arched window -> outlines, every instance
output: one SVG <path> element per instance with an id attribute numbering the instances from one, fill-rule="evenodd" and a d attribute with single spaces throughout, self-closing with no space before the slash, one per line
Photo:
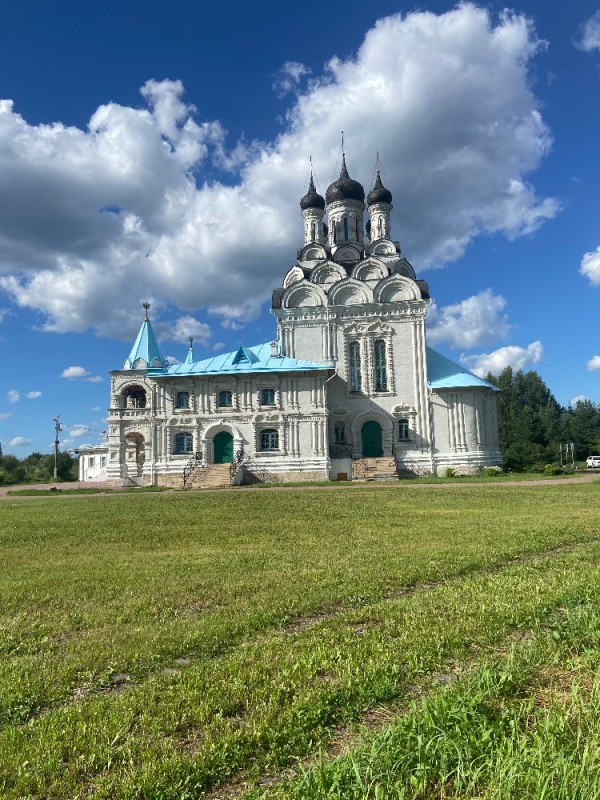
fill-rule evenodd
<path id="1" fill-rule="evenodd" d="M 403 419 L 399 419 L 398 423 L 399 441 L 405 441 L 409 439 L 409 420 L 404 418 Z"/>
<path id="2" fill-rule="evenodd" d="M 233 403 L 232 402 L 232 392 L 228 390 L 224 390 L 219 392 L 218 399 L 218 407 L 232 407 Z"/>
<path id="3" fill-rule="evenodd" d="M 260 451 L 273 451 L 279 449 L 279 434 L 277 430 L 273 429 L 265 429 L 260 432 Z"/>
<path id="4" fill-rule="evenodd" d="M 361 391 L 362 384 L 361 375 L 361 366 L 360 343 L 357 341 L 352 341 L 349 345 L 350 378 L 350 383 L 351 391 L 356 392 Z"/>
<path id="5" fill-rule="evenodd" d="M 189 392 L 181 391 L 176 393 L 176 408 L 180 409 L 183 408 L 189 408 L 189 401 L 190 397 Z"/>
<path id="6" fill-rule="evenodd" d="M 193 452 L 193 437 L 191 432 L 180 432 L 175 435 L 175 454 L 187 454 Z"/>
<path id="7" fill-rule="evenodd" d="M 141 386 L 133 386 L 126 389 L 124 393 L 126 407 L 131 408 L 146 408 L 146 392 Z"/>
<path id="8" fill-rule="evenodd" d="M 387 391 L 387 368 L 386 345 L 385 341 L 382 339 L 377 339 L 374 344 L 374 364 L 375 390 L 380 392 Z"/>
<path id="9" fill-rule="evenodd" d="M 348 221 L 347 217 L 344 217 L 343 219 L 344 237 L 344 241 L 348 241 L 349 237 Z"/>
<path id="10" fill-rule="evenodd" d="M 334 444 L 346 444 L 345 422 L 340 420 L 334 422 Z"/>

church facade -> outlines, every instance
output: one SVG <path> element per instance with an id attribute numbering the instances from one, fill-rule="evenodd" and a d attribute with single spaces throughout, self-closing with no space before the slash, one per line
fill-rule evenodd
<path id="1" fill-rule="evenodd" d="M 495 388 L 426 345 L 426 312 L 431 301 L 427 282 L 419 280 L 390 233 L 392 196 L 379 175 L 366 198 L 362 185 L 350 176 L 343 156 L 340 177 L 329 186 L 324 199 L 316 190 L 312 176 L 307 194 L 299 201 L 304 225 L 304 242 L 280 287 L 273 291 L 272 312 L 277 322 L 277 341 L 196 361 L 192 345 L 183 364 L 169 365 L 163 357 L 147 313 L 123 369 L 112 371 L 108 432 L 107 479 L 132 484 L 181 484 L 184 467 L 191 461 L 205 476 L 227 464 L 233 482 L 267 479 L 286 481 L 400 476 L 411 474 L 441 474 L 448 466 L 463 474 L 478 473 L 484 466 L 501 465 L 497 429 Z"/>

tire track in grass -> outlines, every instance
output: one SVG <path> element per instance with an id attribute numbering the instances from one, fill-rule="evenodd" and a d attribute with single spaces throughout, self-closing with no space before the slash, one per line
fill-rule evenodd
<path id="1" fill-rule="evenodd" d="M 517 629 L 520 638 L 530 625 L 540 626 L 552 609 L 597 586 L 599 548 L 590 545 L 587 553 L 577 551 L 531 564 L 507 566 L 501 575 L 468 576 L 424 594 L 405 597 L 371 606 L 371 616 L 382 621 L 382 626 L 361 635 L 351 628 L 358 622 L 364 625 L 364 608 L 299 632 L 293 639 L 281 632 L 263 645 L 222 657 L 207 673 L 196 669 L 182 674 L 180 685 L 163 696 L 159 686 L 140 688 L 139 693 L 117 695 L 110 709 L 112 721 L 108 724 L 94 705 L 92 718 L 101 721 L 110 740 L 117 725 L 118 751 L 95 754 L 92 769 L 78 776 L 77 791 L 99 798 L 197 798 L 212 790 L 215 798 L 223 795 L 252 765 L 255 778 L 311 753 L 331 741 L 332 733 L 360 717 L 365 708 L 377 708 L 401 697 L 426 675 L 439 682 L 453 663 L 465 664 L 473 646 L 490 647 Z M 59 713 L 44 723 L 44 730 L 60 730 L 76 753 L 80 750 L 78 728 L 87 717 L 85 704 L 78 715 Z M 35 737 L 49 759 L 42 732 L 32 728 L 14 758 L 35 763 L 31 738 Z M 75 795 L 62 788 L 39 796 L 56 798 Z M 235 709 L 241 697 L 245 710 L 230 722 L 228 709 Z M 200 705 L 211 692 L 216 710 Z M 319 680 L 321 675 L 331 675 L 333 682 Z M 189 742 L 197 742 L 199 747 L 185 748 Z M 110 758 L 110 770 L 103 766 Z"/>
<path id="2" fill-rule="evenodd" d="M 476 679 L 478 672 L 493 664 L 496 669 L 501 670 L 526 650 L 538 646 L 540 639 L 551 637 L 572 610 L 559 605 L 547 611 L 546 619 L 534 629 L 513 629 L 492 646 L 477 648 L 477 654 L 462 660 L 454 660 L 444 666 L 444 670 L 423 675 L 413 684 L 407 686 L 402 699 L 367 709 L 358 718 L 336 730 L 326 746 L 298 761 L 297 765 L 253 781 L 240 777 L 203 795 L 206 800 L 264 800 L 271 796 L 282 799 L 304 797 L 300 794 L 286 794 L 286 785 L 293 786 L 312 772 L 333 768 L 335 763 L 351 756 L 354 750 L 365 748 L 386 730 L 398 725 L 401 719 L 419 714 L 443 693 L 461 693 L 461 686 Z M 534 673 L 540 680 L 534 684 L 531 680 L 526 684 L 533 707 L 540 707 L 559 697 L 566 703 L 575 684 L 581 684 L 581 676 L 555 665 L 543 666 Z M 390 795 L 368 794 L 376 800 Z M 593 691 L 588 678 L 586 685 L 589 694 Z M 573 655 L 564 641 L 562 646 Z M 594 671 L 589 671 L 589 678 L 594 676 Z"/>
<path id="3" fill-rule="evenodd" d="M 280 634 L 281 629 L 271 628 L 247 637 L 242 637 L 223 647 L 216 655 L 199 657 L 194 653 L 182 653 L 176 657 L 164 660 L 153 670 L 149 669 L 142 677 L 134 678 L 128 671 L 99 676 L 96 680 L 88 680 L 83 684 L 73 686 L 61 697 L 53 702 L 35 707 L 30 713 L 22 715 L 16 724 L 26 724 L 53 710 L 80 702 L 90 697 L 129 692 L 147 680 L 158 676 L 175 677 L 183 670 L 201 662 L 209 662 L 241 648 L 247 648 L 264 643 Z M 568 543 L 544 550 L 539 550 L 508 558 L 484 567 L 466 568 L 449 577 L 433 581 L 424 581 L 401 587 L 361 606 L 341 604 L 328 611 L 297 619 L 283 628 L 284 634 L 290 637 L 309 629 L 336 619 L 343 615 L 362 611 L 366 612 L 375 605 L 436 590 L 443 586 L 450 586 L 469 577 L 493 575 L 509 567 L 533 563 L 600 543 L 600 536 Z M 0 724 L 0 730 L 6 724 L 15 724 L 13 719 Z"/>
<path id="4" fill-rule="evenodd" d="M 534 633 L 516 641 L 508 636 L 501 651 L 470 664 L 453 686 L 425 694 L 404 707 L 391 707 L 394 718 L 354 728 L 339 751 L 333 746 L 300 763 L 297 768 L 251 785 L 239 783 L 237 794 L 213 792 L 210 800 L 275 798 L 290 800 L 297 798 L 359 798 L 365 800 L 396 796 L 405 798 L 462 797 L 510 798 L 517 797 L 597 800 L 600 794 L 600 727 L 597 713 L 600 708 L 600 616 L 596 601 L 553 609 Z"/>

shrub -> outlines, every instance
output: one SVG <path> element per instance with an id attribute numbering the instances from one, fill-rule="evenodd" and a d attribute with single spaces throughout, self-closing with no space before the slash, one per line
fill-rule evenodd
<path id="1" fill-rule="evenodd" d="M 444 478 L 453 478 L 458 477 L 455 468 L 449 466 L 447 467 L 446 467 L 442 474 Z"/>
<path id="2" fill-rule="evenodd" d="M 563 469 L 560 465 L 556 464 L 546 464 L 544 467 L 544 474 L 549 475 L 559 475 L 563 473 Z"/>
<path id="3" fill-rule="evenodd" d="M 489 477 L 496 477 L 502 474 L 502 468 L 498 466 L 487 466 L 483 468 L 483 475 Z"/>

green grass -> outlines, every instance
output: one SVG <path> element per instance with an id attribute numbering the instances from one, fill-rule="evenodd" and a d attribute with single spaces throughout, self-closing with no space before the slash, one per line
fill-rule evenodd
<path id="1" fill-rule="evenodd" d="M 242 776 L 250 784 L 328 746 L 341 728 L 360 722 L 367 708 L 409 702 L 415 686 L 429 687 L 432 675 L 466 663 L 523 627 L 539 632 L 562 609 L 599 601 L 600 512 L 595 484 L 562 486 L 452 488 L 397 492 L 398 488 L 310 491 L 85 496 L 44 503 L 26 499 L 2 501 L 0 592 L 0 793 L 3 798 L 191 798 Z M 389 784 L 410 780 L 401 772 Z M 431 788 L 417 797 L 438 797 Z"/>
<path id="2" fill-rule="evenodd" d="M 514 482 L 525 482 L 542 480 L 551 481 L 567 477 L 575 477 L 585 474 L 585 470 L 557 475 L 530 472 L 524 473 L 514 473 L 510 472 L 492 476 L 478 475 L 458 475 L 447 477 L 429 475 L 410 477 L 403 477 L 398 481 L 402 485 L 426 484 L 441 485 L 457 482 L 469 484 L 473 483 L 484 484 Z M 343 481 L 335 482 L 325 480 L 323 481 L 313 481 L 281 483 L 277 482 L 267 482 L 252 484 L 246 488 L 272 488 L 276 487 L 295 488 L 310 486 L 326 486 L 331 487 L 336 484 L 340 486 L 365 486 L 362 482 Z M 392 480 L 392 485 L 399 486 L 396 482 Z"/>

